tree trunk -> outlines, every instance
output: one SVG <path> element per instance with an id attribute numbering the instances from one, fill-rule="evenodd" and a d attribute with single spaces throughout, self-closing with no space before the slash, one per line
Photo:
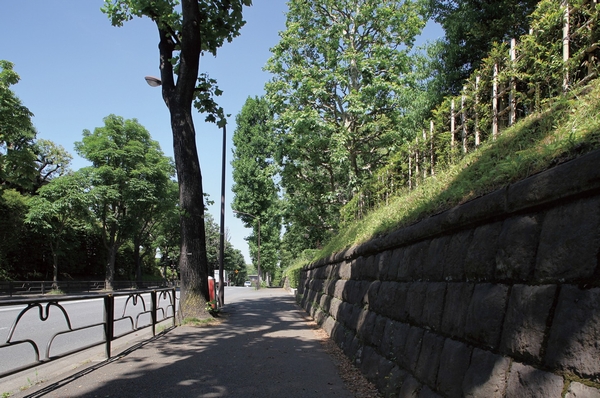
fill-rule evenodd
<path id="1" fill-rule="evenodd" d="M 113 243 L 110 245 L 108 253 L 109 253 L 106 269 L 105 280 L 105 289 L 111 291 L 113 290 L 114 275 L 117 250 L 117 246 L 115 242 L 111 242 Z"/>
<path id="2" fill-rule="evenodd" d="M 181 247 L 179 265 L 181 276 L 181 310 L 184 317 L 200 317 L 206 314 L 204 303 L 210 300 L 208 289 L 208 265 L 206 247 L 204 216 L 204 202 L 202 180 L 195 139 L 195 132 L 190 111 L 175 108 L 171 102 L 171 119 L 175 160 L 179 185 L 179 200 L 182 211 L 181 221 Z"/>

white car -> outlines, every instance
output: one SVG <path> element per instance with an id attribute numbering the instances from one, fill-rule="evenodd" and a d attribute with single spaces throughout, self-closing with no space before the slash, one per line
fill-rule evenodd
<path id="1" fill-rule="evenodd" d="M 245 287 L 251 287 L 252 283 L 251 285 L 251 281 L 245 281 L 244 284 Z"/>

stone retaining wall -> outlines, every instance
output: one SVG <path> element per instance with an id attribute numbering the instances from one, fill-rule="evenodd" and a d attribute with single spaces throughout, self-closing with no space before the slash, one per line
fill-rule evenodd
<path id="1" fill-rule="evenodd" d="M 303 306 L 385 396 L 416 397 L 600 397 L 600 172 L 599 150 L 388 235 L 307 266 L 303 269 L 297 298 Z"/>

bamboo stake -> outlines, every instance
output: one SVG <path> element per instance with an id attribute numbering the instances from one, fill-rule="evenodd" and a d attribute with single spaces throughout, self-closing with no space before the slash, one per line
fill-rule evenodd
<path id="1" fill-rule="evenodd" d="M 493 140 L 497 140 L 498 130 L 498 64 L 495 62 L 493 72 L 493 81 L 492 104 L 493 114 L 492 129 L 492 134 Z"/>
<path id="2" fill-rule="evenodd" d="M 563 92 L 567 92 L 569 85 L 569 73 L 567 63 L 570 57 L 570 40 L 569 36 L 570 30 L 570 8 L 567 0 L 563 0 L 561 7 L 565 8 L 564 14 L 563 37 L 563 57 L 564 67 L 563 88 Z"/>
<path id="3" fill-rule="evenodd" d="M 423 165 L 422 169 L 423 171 L 423 178 L 424 180 L 427 176 L 426 160 L 426 150 L 427 138 L 425 129 L 423 127 L 422 132 L 424 148 L 422 157 Z"/>
<path id="4" fill-rule="evenodd" d="M 516 39 L 512 38 L 510 44 L 511 74 L 510 84 L 509 99 L 509 105 L 510 109 L 509 116 L 509 126 L 512 126 L 516 121 L 516 98 L 515 94 L 516 90 L 516 80 L 514 76 L 515 65 L 516 55 Z"/>
<path id="5" fill-rule="evenodd" d="M 475 85 L 475 124 L 474 128 L 475 140 L 475 145 L 477 148 L 480 144 L 479 118 L 478 105 L 479 107 L 479 96 L 478 92 L 480 80 L 480 76 L 478 75 L 476 76 Z"/>
<path id="6" fill-rule="evenodd" d="M 434 122 L 432 119 L 430 122 L 430 158 L 431 174 L 433 177 L 434 173 L 434 149 L 433 142 L 434 126 Z"/>
<path id="7" fill-rule="evenodd" d="M 454 98 L 451 102 L 451 115 L 450 119 L 451 139 L 451 147 L 452 151 L 454 149 L 455 135 L 455 105 Z"/>
<path id="8" fill-rule="evenodd" d="M 466 154 L 467 152 L 467 129 L 466 122 L 467 124 L 466 117 L 465 103 L 466 97 L 465 93 L 466 91 L 466 86 L 463 86 L 463 89 L 461 97 L 461 113 L 462 135 L 462 145 L 463 153 Z"/>

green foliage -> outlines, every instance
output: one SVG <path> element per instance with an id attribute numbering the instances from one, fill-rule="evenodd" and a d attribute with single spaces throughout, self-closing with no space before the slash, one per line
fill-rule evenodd
<path id="1" fill-rule="evenodd" d="M 134 239 L 134 249 L 145 243 L 162 213 L 175 203 L 167 201 L 171 186 L 170 179 L 173 175 L 173 166 L 170 160 L 164 156 L 157 142 L 152 140 L 148 131 L 135 120 L 125 120 L 121 117 L 110 115 L 104 119 L 105 126 L 96 128 L 93 133 L 84 129 L 82 141 L 75 144 L 75 148 L 80 155 L 92 162 L 92 166 L 77 171 L 89 184 L 85 191 L 90 203 L 90 210 L 95 220 L 91 226 L 100 230 L 108 254 L 108 259 L 106 279 L 111 283 L 114 278 L 114 267 L 115 257 L 119 247 L 129 239 Z"/>
<path id="2" fill-rule="evenodd" d="M 373 238 L 482 195 L 509 184 L 600 147 L 600 120 L 596 116 L 600 110 L 600 81 L 595 80 L 590 88 L 567 99 L 560 99 L 546 108 L 544 112 L 530 116 L 503 132 L 497 141 L 488 141 L 477 151 L 469 154 L 456 164 L 439 173 L 433 178 L 426 179 L 418 188 L 411 190 L 404 188 L 390 200 L 388 205 L 383 205 L 371 212 L 362 220 L 348 224 L 344 231 L 333 239 L 314 258 L 320 258 Z"/>
<path id="3" fill-rule="evenodd" d="M 274 159 L 276 149 L 275 144 L 272 117 L 268 104 L 265 99 L 256 97 L 247 99 L 241 111 L 236 117 L 237 126 L 233 136 L 234 150 L 232 163 L 234 184 L 232 188 L 234 195 L 232 207 L 246 225 L 253 228 L 253 234 L 248 238 L 250 249 L 250 253 L 254 262 L 258 262 L 258 246 L 260 233 L 260 257 L 261 271 L 274 274 L 279 260 L 279 251 L 281 226 L 280 203 L 278 196 L 278 188 L 274 181 L 277 171 Z"/>
<path id="4" fill-rule="evenodd" d="M 13 270 L 14 264 L 10 259 L 15 251 L 17 251 L 22 242 L 22 237 L 26 234 L 24 221 L 27 210 L 27 199 L 21 194 L 13 189 L 0 190 L 0 280 L 8 280 Z"/>
<path id="5" fill-rule="evenodd" d="M 36 134 L 30 118 L 34 115 L 22 103 L 10 88 L 20 80 L 18 74 L 13 71 L 13 63 L 0 59 L 0 189 L 7 187 L 15 188 L 23 192 L 30 191 L 33 187 L 33 183 L 36 176 L 34 142 Z"/>
<path id="6" fill-rule="evenodd" d="M 420 1 L 293 0 L 288 3 L 287 30 L 282 33 L 280 42 L 272 49 L 273 55 L 265 68 L 275 76 L 266 86 L 267 98 L 274 111 L 278 130 L 276 159 L 281 169 L 281 184 L 284 189 L 286 231 L 302 249 L 320 245 L 338 227 L 339 209 L 350 200 L 358 188 L 381 166 L 402 140 L 396 127 L 411 99 L 410 94 L 413 88 L 412 65 L 409 56 L 414 40 L 425 24 L 425 9 Z"/>

